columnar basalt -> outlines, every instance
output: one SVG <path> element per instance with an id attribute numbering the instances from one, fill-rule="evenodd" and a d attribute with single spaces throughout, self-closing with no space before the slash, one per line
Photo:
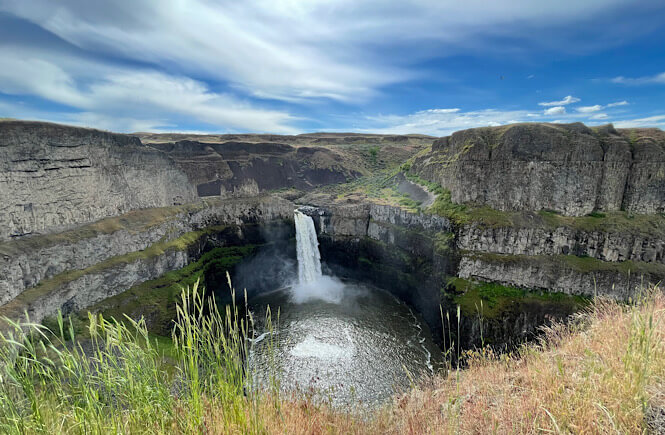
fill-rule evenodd
<path id="1" fill-rule="evenodd" d="M 553 210 L 569 216 L 581 216 L 596 211 L 609 211 L 624 210 L 636 213 L 654 213 L 665 211 L 665 134 L 659 130 L 616 130 L 610 126 L 593 130 L 579 123 L 573 124 L 521 124 L 464 130 L 438 140 L 433 144 L 431 152 L 416 159 L 412 169 L 425 179 L 439 184 L 450 191 L 454 202 L 484 205 L 500 210 Z"/>
<path id="2" fill-rule="evenodd" d="M 185 175 L 164 153 L 145 146 L 135 137 L 53 124 L 3 120 L 0 124 L 0 240 L 35 233 L 55 232 L 71 226 L 125 213 L 135 209 L 170 206 L 193 201 L 197 194 Z"/>

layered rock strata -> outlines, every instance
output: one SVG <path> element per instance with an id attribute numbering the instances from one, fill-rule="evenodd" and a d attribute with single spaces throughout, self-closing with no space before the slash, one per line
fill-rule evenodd
<path id="1" fill-rule="evenodd" d="M 79 224 L 92 222 L 106 217 L 119 215 L 134 209 L 169 206 L 193 201 L 197 194 L 185 175 L 164 153 L 142 145 L 138 138 L 94 130 L 43 123 L 16 121 L 2 121 L 0 125 L 0 240 L 33 233 L 54 232 Z"/>
<path id="2" fill-rule="evenodd" d="M 110 218 L 88 226 L 55 235 L 36 236 L 3 243 L 0 249 L 5 254 L 0 260 L 0 284 L 2 303 L 0 314 L 10 316 L 20 316 L 25 309 L 34 321 L 61 309 L 68 311 L 82 309 L 94 303 L 119 293 L 138 283 L 158 277 L 166 272 L 184 267 L 204 252 L 204 246 L 230 225 L 241 235 L 244 224 L 259 224 L 292 219 L 293 205 L 284 199 L 263 197 L 233 200 L 210 200 L 185 206 L 135 212 L 120 218 Z"/>
<path id="3" fill-rule="evenodd" d="M 521 124 L 464 130 L 438 140 L 433 144 L 431 152 L 416 159 L 412 169 L 423 178 L 450 190 L 453 202 L 486 205 L 501 211 L 553 209 L 565 215 L 580 216 L 596 211 L 624 210 L 636 213 L 657 213 L 665 211 L 665 133 L 659 130 L 616 130 L 610 126 L 593 130 L 580 123 L 572 124 Z"/>

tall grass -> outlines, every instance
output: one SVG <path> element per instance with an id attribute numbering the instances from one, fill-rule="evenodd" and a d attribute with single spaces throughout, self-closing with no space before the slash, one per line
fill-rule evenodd
<path id="1" fill-rule="evenodd" d="M 173 334 L 174 353 L 164 357 L 149 337 L 143 321 L 117 321 L 91 315 L 89 325 L 90 338 L 77 342 L 72 325 L 59 316 L 55 332 L 33 322 L 8 322 L 13 332 L 0 335 L 0 433 L 411 433 L 641 433 L 662 430 L 653 419 L 665 411 L 665 295 L 657 288 L 630 305 L 599 301 L 572 323 L 549 327 L 539 343 L 526 346 L 514 355 L 497 355 L 483 351 L 467 354 L 464 369 L 449 367 L 448 375 L 439 374 L 398 397 L 385 407 L 362 417 L 296 396 L 280 396 L 278 388 L 253 386 L 246 361 L 253 324 L 251 316 L 239 313 L 236 302 L 220 311 L 213 299 L 205 298 L 197 284 L 183 292 Z M 459 345 L 453 338 L 457 326 L 446 316 L 446 338 L 450 353 L 460 357 Z"/>
<path id="2" fill-rule="evenodd" d="M 245 363 L 248 352 L 247 338 L 252 332 L 250 316 L 239 315 L 234 293 L 229 282 L 234 301 L 221 313 L 213 298 L 206 298 L 197 283 L 183 291 L 173 332 L 174 361 L 168 362 L 149 337 L 144 320 L 134 321 L 128 318 L 121 322 L 98 315 L 89 315 L 89 338 L 78 342 L 72 324 L 66 323 L 59 314 L 57 331 L 51 331 L 44 326 L 26 321 L 20 323 L 5 319 L 11 331 L 0 336 L 0 433 L 38 433 L 49 432 L 98 433 L 173 432 L 198 433 L 208 428 L 210 409 L 215 408 L 215 425 L 229 429 L 240 428 L 252 431 L 261 431 L 261 423 L 257 418 L 258 396 L 251 397 L 250 379 Z"/>
<path id="3" fill-rule="evenodd" d="M 458 376 L 434 377 L 429 383 L 398 398 L 394 405 L 380 413 L 375 420 L 374 432 L 425 433 L 665 433 L 665 426 L 657 427 L 653 416 L 665 414 L 665 295 L 656 287 L 629 305 L 599 300 L 572 323 L 555 325 L 546 329 L 540 343 L 525 346 L 515 355 L 497 355 L 481 351 L 468 355 L 466 368 Z"/>

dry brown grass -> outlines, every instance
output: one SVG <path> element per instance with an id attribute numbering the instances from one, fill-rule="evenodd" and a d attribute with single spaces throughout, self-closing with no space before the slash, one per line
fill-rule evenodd
<path id="1" fill-rule="evenodd" d="M 296 434 L 343 433 L 403 433 L 408 434 L 459 433 L 644 433 L 647 429 L 646 413 L 665 405 L 665 298 L 659 290 L 629 307 L 610 302 L 597 302 L 594 308 L 568 327 L 560 326 L 548 329 L 541 343 L 524 348 L 514 356 L 497 356 L 485 353 L 469 354 L 469 368 L 431 379 L 424 385 L 399 397 L 389 406 L 376 412 L 367 419 L 336 411 L 301 400 L 283 401 L 277 405 L 267 400 L 259 406 L 258 416 L 263 432 Z M 230 429 L 214 425 L 216 411 L 209 411 L 211 433 Z M 235 428 L 240 434 L 248 428 Z"/>
<path id="2" fill-rule="evenodd" d="M 386 408 L 364 413 L 338 410 L 315 403 L 308 396 L 278 397 L 268 392 L 247 395 L 240 373 L 241 364 L 232 351 L 218 353 L 218 341 L 203 329 L 189 328 L 204 338 L 178 341 L 185 365 L 181 372 L 189 388 L 181 391 L 182 397 L 174 397 L 154 351 L 147 352 L 149 341 L 142 345 L 121 339 L 123 326 L 103 323 L 107 341 L 117 336 L 117 350 L 97 359 L 101 365 L 120 355 L 124 364 L 106 364 L 104 371 L 79 375 L 79 383 L 72 382 L 72 377 L 87 366 L 64 348 L 51 348 L 61 357 L 62 365 L 74 367 L 61 379 L 49 364 L 33 364 L 41 353 L 31 347 L 23 365 L 10 365 L 12 378 L 26 381 L 15 385 L 15 391 L 29 392 L 35 406 L 31 415 L 15 409 L 9 389 L 2 395 L 3 425 L 15 433 L 61 432 L 120 433 L 211 433 L 322 434 L 335 433 L 380 434 L 573 433 L 577 434 L 614 433 L 665 433 L 665 295 L 657 288 L 638 302 L 630 305 L 599 301 L 572 323 L 549 328 L 540 343 L 524 347 L 516 355 L 495 355 L 485 350 L 467 354 L 468 369 L 449 371 L 448 376 L 438 376 L 396 398 Z M 116 400 L 101 404 L 99 393 L 109 390 Z M 31 381 L 39 368 L 42 381 L 36 389 Z M 46 388 L 50 379 L 67 391 Z M 232 328 L 234 343 L 242 345 L 238 331 Z M 204 371 L 198 370 L 200 361 L 213 361 Z M 216 377 L 198 378 L 212 369 Z M 81 390 L 71 390 L 70 384 L 78 385 Z"/>

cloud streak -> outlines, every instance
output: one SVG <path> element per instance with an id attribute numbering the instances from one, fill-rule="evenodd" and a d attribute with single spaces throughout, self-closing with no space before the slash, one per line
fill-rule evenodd
<path id="1" fill-rule="evenodd" d="M 565 107 L 561 106 L 556 106 L 544 110 L 544 115 L 548 116 L 553 115 L 559 115 L 567 113 Z"/>
<path id="2" fill-rule="evenodd" d="M 575 108 L 576 111 L 582 113 L 588 113 L 597 112 L 601 110 L 602 110 L 603 106 L 599 105 L 594 105 L 592 106 L 584 106 Z"/>
<path id="3" fill-rule="evenodd" d="M 470 45 L 484 46 L 482 41 L 495 34 L 489 29 L 502 28 L 503 36 L 533 41 L 532 28 L 548 28 L 571 22 L 578 22 L 624 7 L 621 0 L 560 1 L 540 3 L 518 0 L 501 2 L 469 1 L 407 0 L 400 2 L 340 0 L 336 1 L 246 0 L 241 2 L 194 0 L 183 2 L 148 0 L 91 2 L 87 0 L 34 0 L 28 1 L 0 0 L 0 9 L 30 21 L 80 48 L 164 66 L 174 66 L 184 74 L 195 74 L 209 79 L 226 82 L 254 96 L 292 101 L 325 98 L 348 102 L 371 98 L 385 86 L 413 79 L 420 75 L 407 67 L 419 58 L 467 51 Z M 550 37 L 540 39 L 541 44 L 550 43 Z M 398 56 L 386 54 L 398 50 Z"/>
<path id="4" fill-rule="evenodd" d="M 634 78 L 629 78 L 622 76 L 615 77 L 610 80 L 613 83 L 629 85 L 637 85 L 660 84 L 665 84 L 665 72 L 651 76 L 646 76 Z"/>
<path id="5" fill-rule="evenodd" d="M 570 104 L 579 102 L 582 99 L 568 95 L 561 100 L 559 101 L 543 102 L 537 103 L 541 106 L 547 107 L 554 106 L 562 106 Z"/>
<path id="6" fill-rule="evenodd" d="M 4 68 L 0 69 L 0 92 L 16 95 L 30 95 L 71 107 L 79 116 L 68 115 L 78 124 L 88 121 L 90 126 L 97 126 L 126 131 L 128 125 L 139 125 L 146 129 L 158 129 L 164 126 L 175 126 L 184 119 L 190 119 L 210 125 L 245 131 L 292 133 L 300 131 L 291 125 L 297 119 L 286 112 L 260 109 L 229 94 L 212 92 L 206 84 L 186 77 L 170 75 L 150 69 L 107 68 L 103 76 L 89 77 L 88 61 L 72 58 L 60 63 L 67 66 L 68 71 L 48 60 L 47 54 L 36 52 L 23 52 L 0 48 L 0 56 L 3 60 Z M 133 113 L 136 122 L 127 124 L 127 112 Z"/>

